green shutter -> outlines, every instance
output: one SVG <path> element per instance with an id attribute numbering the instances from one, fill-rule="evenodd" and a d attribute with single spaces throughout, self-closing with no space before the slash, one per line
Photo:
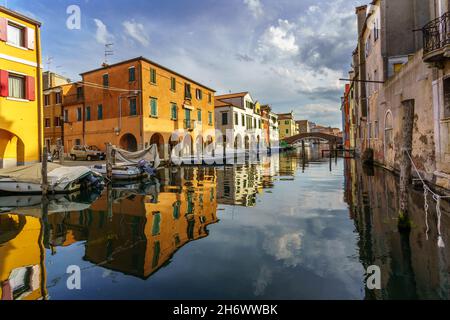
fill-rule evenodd
<path id="1" fill-rule="evenodd" d="M 153 215 L 153 216 L 152 235 L 155 236 L 159 234 L 160 232 L 161 216 L 160 212 L 155 212 Z"/>

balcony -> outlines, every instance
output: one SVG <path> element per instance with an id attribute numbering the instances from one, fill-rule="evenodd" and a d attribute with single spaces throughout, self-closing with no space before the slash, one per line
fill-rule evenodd
<path id="1" fill-rule="evenodd" d="M 186 119 L 183 121 L 184 125 L 184 129 L 190 131 L 194 130 L 195 124 L 195 120 Z"/>
<path id="2" fill-rule="evenodd" d="M 70 105 L 79 104 L 84 102 L 84 97 L 81 95 L 73 94 L 75 95 L 65 95 L 63 98 L 63 105 Z"/>
<path id="3" fill-rule="evenodd" d="M 442 63 L 446 59 L 450 57 L 450 12 L 448 12 L 436 19 L 431 21 L 426 25 L 422 28 L 423 36 L 423 43 L 424 47 L 423 54 L 423 58 L 424 62 L 431 63 Z"/>

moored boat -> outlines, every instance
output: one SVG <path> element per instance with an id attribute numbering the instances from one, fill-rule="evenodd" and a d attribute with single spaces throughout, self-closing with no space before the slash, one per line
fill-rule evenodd
<path id="1" fill-rule="evenodd" d="M 81 189 L 96 188 L 100 188 L 103 184 L 103 180 L 101 176 L 86 167 L 66 167 L 52 163 L 48 163 L 47 168 L 48 189 L 49 193 L 71 193 Z M 0 193 L 17 194 L 35 194 L 42 193 L 42 166 L 39 162 L 38 164 L 9 168 L 0 170 Z"/>

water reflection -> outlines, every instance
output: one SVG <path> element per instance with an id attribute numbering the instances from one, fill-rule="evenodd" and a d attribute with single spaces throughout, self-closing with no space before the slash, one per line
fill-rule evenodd
<path id="1" fill-rule="evenodd" d="M 450 267 L 448 258 L 450 245 L 449 240 L 450 208 L 448 203 L 442 201 L 441 206 L 442 215 L 441 228 L 445 248 L 438 247 L 438 241 L 436 203 L 430 196 L 427 197 L 428 209 L 428 215 L 425 214 L 425 200 L 423 190 L 419 187 L 410 191 L 409 200 L 410 215 L 413 221 L 413 227 L 410 235 L 402 235 L 397 230 L 397 218 L 399 207 L 398 197 L 399 193 L 398 181 L 396 177 L 379 168 L 369 170 L 356 161 L 346 161 L 346 200 L 349 204 L 352 218 L 355 222 L 355 226 L 360 236 L 358 243 L 360 260 L 364 266 L 375 265 L 380 266 L 382 273 L 382 290 L 376 291 L 366 290 L 366 299 L 449 299 L 449 277 Z"/>
<path id="2" fill-rule="evenodd" d="M 429 197 L 428 226 L 425 221 L 423 192 L 413 189 L 410 194 L 410 208 L 414 226 L 410 236 L 400 235 L 397 230 L 398 192 L 396 177 L 378 168 L 367 170 L 358 161 L 322 158 L 319 146 L 306 150 L 306 156 L 299 150 L 263 158 L 256 164 L 238 166 L 166 168 L 158 172 L 158 179 L 144 183 L 115 185 L 98 195 L 80 194 L 70 197 L 55 197 L 45 206 L 38 197 L 1 198 L 4 213 L 0 215 L 0 299 L 127 298 L 131 299 L 192 298 L 352 299 L 449 298 L 448 227 L 450 220 L 448 203 L 442 203 L 442 234 L 446 247 L 438 249 L 435 205 Z M 66 267 L 73 264 L 82 267 L 83 290 L 79 292 L 66 290 Z M 379 265 L 382 272 L 382 290 L 366 290 L 364 270 L 371 265 Z M 41 214 L 44 206 L 49 214 Z"/>

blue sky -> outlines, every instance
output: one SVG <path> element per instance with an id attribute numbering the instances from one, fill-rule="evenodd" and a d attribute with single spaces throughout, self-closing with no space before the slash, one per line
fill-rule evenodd
<path id="1" fill-rule="evenodd" d="M 351 53 L 356 45 L 356 20 L 353 8 L 367 2 L 362 0 L 129 0 L 7 0 L 8 7 L 40 20 L 43 24 L 42 33 L 43 63 L 51 57 L 50 69 L 74 80 L 79 80 L 79 73 L 98 67 L 104 60 L 104 43 L 113 43 L 114 56 L 108 58 L 110 63 L 142 55 L 217 90 L 218 94 L 239 91 L 250 91 L 253 97 L 263 103 L 271 104 L 275 112 L 294 111 L 298 119 L 305 118 L 322 124 L 341 127 L 340 102 L 344 84 L 337 80 L 341 77 L 346 77 L 351 61 Z M 66 26 L 67 15 L 66 10 L 69 5 L 78 5 L 81 10 L 81 30 L 69 30 Z M 0 4 L 5 4 L 6 0 L 0 0 Z"/>

